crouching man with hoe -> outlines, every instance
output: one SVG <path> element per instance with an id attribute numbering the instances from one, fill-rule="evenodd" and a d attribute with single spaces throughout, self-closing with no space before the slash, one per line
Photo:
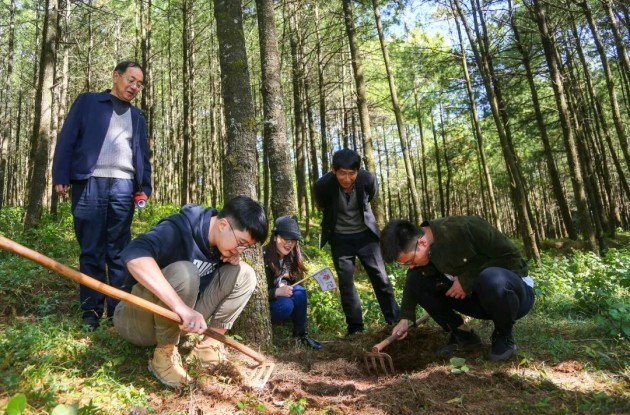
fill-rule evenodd
<path id="1" fill-rule="evenodd" d="M 141 235 L 130 243 L 121 254 L 123 262 L 131 275 L 130 282 L 132 294 L 172 310 L 181 317 L 182 325 L 125 302 L 120 302 L 114 312 L 114 324 L 121 336 L 137 346 L 157 346 L 147 368 L 161 382 L 170 387 L 180 387 L 190 382 L 190 378 L 183 366 L 177 347 L 181 333 L 203 333 L 209 324 L 212 329 L 222 334 L 230 329 L 249 299 L 256 285 L 256 274 L 249 265 L 240 261 L 240 254 L 251 245 L 265 240 L 268 232 L 268 223 L 263 206 L 246 196 L 238 196 L 227 202 L 221 212 L 193 204 L 185 205 L 179 213 L 166 218 L 153 227 L 148 233 Z M 216 365 L 225 359 L 221 343 L 206 336 L 193 347 L 187 359 L 190 363 L 195 360 L 205 367 Z"/>
<path id="2" fill-rule="evenodd" d="M 461 314 L 475 318 L 494 321 L 489 357 L 490 361 L 504 361 L 510 358 L 516 350 L 512 332 L 515 322 L 529 312 L 534 303 L 533 281 L 527 274 L 527 265 L 516 246 L 502 233 L 480 217 L 472 216 L 445 218 L 423 222 L 420 227 L 406 220 L 392 220 L 383 229 L 380 242 L 384 260 L 388 262 L 395 261 L 401 265 L 409 267 L 401 307 L 401 319 L 391 332 L 403 339 L 410 325 L 415 319 L 415 307 L 419 304 L 450 336 L 448 344 L 437 353 L 443 357 L 450 357 L 453 353 L 478 348 L 482 344 L 479 336 L 465 325 Z"/>

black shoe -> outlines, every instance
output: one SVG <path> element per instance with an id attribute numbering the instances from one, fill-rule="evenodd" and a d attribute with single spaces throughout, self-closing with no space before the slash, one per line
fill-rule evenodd
<path id="1" fill-rule="evenodd" d="M 92 312 L 88 313 L 85 313 L 82 317 L 82 325 L 84 330 L 89 331 L 95 331 L 99 326 L 99 318 L 97 314 Z"/>
<path id="2" fill-rule="evenodd" d="M 489 360 L 496 362 L 505 361 L 512 357 L 517 348 L 514 342 L 511 330 L 501 331 L 495 329 L 491 337 L 492 343 L 491 350 L 489 356 Z"/>
<path id="3" fill-rule="evenodd" d="M 311 348 L 318 350 L 322 348 L 322 347 L 321 343 L 320 343 L 311 337 L 306 333 L 304 333 L 298 336 L 302 344 Z"/>
<path id="4" fill-rule="evenodd" d="M 450 335 L 449 341 L 447 345 L 437 351 L 437 355 L 440 357 L 450 357 L 457 352 L 464 352 L 472 350 L 476 348 L 481 344 L 481 340 L 474 330 L 467 331 L 458 329 L 455 329 Z"/>

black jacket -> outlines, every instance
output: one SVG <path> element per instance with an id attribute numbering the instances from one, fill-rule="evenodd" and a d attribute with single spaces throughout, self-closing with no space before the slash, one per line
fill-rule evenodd
<path id="1" fill-rule="evenodd" d="M 330 239 L 330 237 L 335 228 L 337 219 L 339 204 L 339 191 L 340 187 L 335 175 L 331 172 L 329 172 L 317 180 L 314 186 L 314 195 L 315 201 L 319 209 L 323 211 L 323 216 L 321 227 L 320 247 L 323 247 Z M 375 174 L 364 170 L 359 170 L 357 178 L 354 185 L 356 191 L 357 199 L 363 218 L 365 224 L 372 233 L 378 238 L 379 234 L 378 226 L 370 205 L 370 201 L 375 197 L 378 189 L 377 182 Z"/>
<path id="2" fill-rule="evenodd" d="M 177 261 L 189 261 L 193 263 L 199 268 L 202 288 L 209 283 L 218 267 L 222 265 L 220 252 L 209 245 L 208 239 L 210 222 L 218 213 L 214 208 L 204 208 L 195 204 L 188 204 L 183 206 L 179 213 L 170 216 L 162 220 L 148 232 L 137 237 L 121 252 L 121 258 L 125 266 L 130 260 L 141 257 L 153 257 L 161 269 Z M 135 284 L 135 279 L 129 274 L 128 286 Z"/>

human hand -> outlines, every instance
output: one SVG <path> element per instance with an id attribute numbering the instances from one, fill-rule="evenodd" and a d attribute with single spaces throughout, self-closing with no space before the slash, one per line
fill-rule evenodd
<path id="1" fill-rule="evenodd" d="M 276 297 L 292 297 L 293 287 L 289 285 L 284 285 L 284 286 L 277 288 L 276 289 Z"/>
<path id="2" fill-rule="evenodd" d="M 408 320 L 403 318 L 399 322 L 392 330 L 392 334 L 398 336 L 398 340 L 400 340 L 404 339 L 407 335 L 409 327 L 409 322 Z"/>
<path id="3" fill-rule="evenodd" d="M 61 196 L 63 197 L 67 196 L 68 192 L 70 186 L 67 184 L 58 184 L 54 186 L 54 190 Z"/>
<path id="4" fill-rule="evenodd" d="M 190 333 L 195 333 L 202 334 L 207 328 L 207 324 L 202 314 L 183 304 L 175 309 L 174 310 L 180 317 L 182 321 L 179 327 L 182 331 Z"/>
<path id="5" fill-rule="evenodd" d="M 445 295 L 456 299 L 463 299 L 467 296 L 462 286 L 457 277 L 455 277 L 453 281 L 453 283 L 449 290 L 446 291 Z"/>
<path id="6" fill-rule="evenodd" d="M 238 265 L 240 261 L 240 254 L 234 254 L 236 255 L 228 256 L 221 256 L 221 260 L 224 262 L 230 263 L 232 265 Z"/>

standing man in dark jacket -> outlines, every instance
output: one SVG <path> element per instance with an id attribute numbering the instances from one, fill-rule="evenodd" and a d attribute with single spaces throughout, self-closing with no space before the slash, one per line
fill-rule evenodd
<path id="1" fill-rule="evenodd" d="M 354 150 L 343 149 L 334 153 L 332 161 L 332 170 L 317 180 L 314 186 L 314 197 L 317 205 L 323 212 L 320 247 L 330 242 L 332 255 L 339 281 L 342 305 L 346 318 L 348 335 L 363 331 L 364 327 L 360 302 L 354 283 L 355 261 L 358 257 L 366 271 L 374 290 L 386 322 L 392 324 L 398 320 L 399 309 L 386 273 L 378 244 L 379 229 L 369 203 L 376 196 L 377 188 L 376 178 L 373 173 L 360 169 L 361 157 Z"/>
<path id="2" fill-rule="evenodd" d="M 113 89 L 98 93 L 86 93 L 79 95 L 71 107 L 58 138 L 53 161 L 52 174 L 55 191 L 65 197 L 71 188 L 72 211 L 75 233 L 81 249 L 80 261 L 80 271 L 116 288 L 121 288 L 127 275 L 120 258 L 120 252 L 131 240 L 130 228 L 134 210 L 134 194 L 139 193 L 145 200 L 151 193 L 151 172 L 145 120 L 140 109 L 130 104 L 143 87 L 144 76 L 142 67 L 136 62 L 122 61 L 113 69 Z M 107 316 L 111 318 L 118 301 L 82 285 L 80 289 L 80 301 L 83 312 L 82 321 L 88 330 L 97 329 L 107 302 Z"/>
<path id="3" fill-rule="evenodd" d="M 460 313 L 475 318 L 494 321 L 494 331 L 491 338 L 492 344 L 489 359 L 493 361 L 503 361 L 509 359 L 516 349 L 511 331 L 515 322 L 530 311 L 534 303 L 533 280 L 528 275 L 528 267 L 519 250 L 506 236 L 483 219 L 476 216 L 462 216 L 426 221 L 419 227 L 406 220 L 392 220 L 385 227 L 381 235 L 381 246 L 385 262 L 395 261 L 409 268 L 402 301 L 400 322 L 393 328 L 393 333 L 405 337 L 408 328 L 415 320 L 415 308 L 418 303 L 446 332 L 451 332 L 449 343 L 437 353 L 446 358 L 457 351 L 475 348 L 482 344 L 479 336 L 465 325 Z"/>
<path id="4" fill-rule="evenodd" d="M 252 267 L 240 260 L 241 253 L 250 246 L 267 238 L 268 224 L 264 209 L 259 203 L 246 196 L 238 196 L 228 201 L 220 212 L 213 208 L 206 208 L 193 204 L 185 205 L 180 212 L 164 219 L 146 233 L 133 240 L 121 254 L 123 262 L 131 274 L 132 294 L 171 310 L 178 314 L 182 321 L 181 325 L 125 302 L 120 302 L 115 311 L 114 324 L 121 336 L 137 346 L 157 346 L 147 368 L 161 382 L 170 387 L 181 387 L 189 382 L 190 378 L 183 366 L 177 346 L 182 332 L 203 334 L 208 325 L 221 334 L 230 329 L 244 308 L 256 286 L 256 276 Z M 187 358 L 190 363 L 197 362 L 203 367 L 213 366 L 225 360 L 221 343 L 207 336 L 195 344 Z"/>

